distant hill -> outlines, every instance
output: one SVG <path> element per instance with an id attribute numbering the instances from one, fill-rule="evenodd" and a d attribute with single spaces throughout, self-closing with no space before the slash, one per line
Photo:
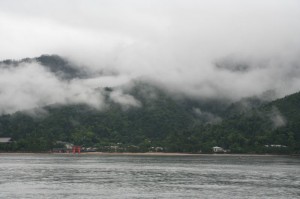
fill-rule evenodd
<path id="1" fill-rule="evenodd" d="M 213 135 L 210 141 L 214 144 L 222 146 L 231 149 L 232 152 L 272 153 L 289 152 L 300 152 L 300 135 L 299 131 L 300 127 L 300 113 L 299 115 L 300 107 L 299 105 L 300 101 L 300 93 L 296 93 L 268 103 L 264 103 L 258 107 L 250 109 L 239 114 L 232 114 L 224 120 L 221 124 L 205 128 L 208 134 Z M 282 145 L 282 147 L 266 147 L 266 145 L 278 145 L 276 146 Z"/>
<path id="2" fill-rule="evenodd" d="M 139 82 L 136 86 L 127 91 L 141 102 L 141 107 L 131 107 L 125 108 L 120 105 L 113 102 L 109 97 L 109 92 L 113 92 L 113 88 L 99 88 L 99 92 L 103 92 L 106 97 L 107 109 L 99 111 L 83 104 L 73 105 L 54 105 L 45 107 L 41 110 L 33 110 L 37 115 L 33 116 L 28 114 L 28 112 L 20 112 L 10 115 L 4 115 L 0 117 L 0 136 L 11 136 L 18 140 L 23 140 L 25 144 L 24 149 L 34 150 L 32 142 L 40 142 L 35 140 L 44 140 L 45 149 L 51 147 L 51 143 L 57 140 L 67 141 L 85 145 L 92 145 L 96 144 L 105 145 L 120 143 L 128 145 L 139 145 L 141 148 L 152 144 L 154 146 L 167 146 L 170 139 L 178 139 L 177 135 L 180 135 L 186 139 L 185 132 L 193 128 L 194 124 L 208 122 L 210 118 L 206 118 L 205 114 L 201 116 L 199 113 L 195 112 L 195 108 L 209 111 L 209 106 L 214 107 L 211 103 L 207 108 L 206 106 L 208 102 L 198 102 L 190 100 L 176 100 L 159 89 L 144 83 Z M 178 151 L 177 149 L 170 147 L 170 150 Z M 178 149 L 182 146 L 176 146 Z"/>
<path id="3" fill-rule="evenodd" d="M 146 151 L 151 147 L 164 147 L 165 151 L 176 152 L 210 152 L 212 146 L 220 146 L 237 153 L 287 153 L 299 151 L 300 141 L 299 131 L 300 127 L 299 103 L 300 93 L 294 94 L 240 114 L 235 114 L 228 118 L 222 118 L 216 123 L 208 122 L 195 111 L 195 106 L 200 107 L 203 103 L 177 101 L 157 90 L 154 99 L 149 99 L 141 93 L 145 88 L 145 84 L 141 87 L 137 87 L 132 91 L 137 99 L 142 102 L 142 107 L 124 109 L 121 105 L 111 102 L 107 98 L 108 108 L 101 111 L 96 110 L 83 104 L 75 105 L 55 105 L 46 107 L 42 110 L 36 110 L 37 116 L 31 116 L 24 112 L 20 112 L 10 115 L 1 115 L 0 120 L 0 136 L 10 136 L 19 142 L 15 150 L 38 151 L 49 150 L 56 141 L 65 141 L 87 146 L 94 146 L 101 147 L 119 144 L 126 146 L 134 145 L 138 147 L 138 151 Z M 288 147 L 273 148 L 266 148 L 265 145 L 280 145 Z M 111 92 L 107 88 L 105 92 Z"/>
<path id="4" fill-rule="evenodd" d="M 212 152 L 212 146 L 219 146 L 233 153 L 300 153 L 300 92 L 271 102 L 265 98 L 257 97 L 246 98 L 234 103 L 219 99 L 192 99 L 185 97 L 175 97 L 163 90 L 148 83 L 136 81 L 132 87 L 123 90 L 124 93 L 132 96 L 140 102 L 140 106 L 123 106 L 113 101 L 110 96 L 117 88 L 98 88 L 96 92 L 101 92 L 105 99 L 106 107 L 100 111 L 83 104 L 64 105 L 56 104 L 33 110 L 20 111 L 13 114 L 0 116 L 0 137 L 11 137 L 17 142 L 8 148 L 0 148 L 0 150 L 35 151 L 47 151 L 53 148 L 58 141 L 69 142 L 88 147 L 96 147 L 100 150 L 110 150 L 112 146 L 117 146 L 118 150 L 129 151 L 149 151 L 156 147 L 169 152 Z M 0 63 L 0 67 L 17 67 L 22 63 L 37 62 L 48 69 L 61 78 L 67 79 L 78 78 L 84 78 L 86 74 L 64 59 L 58 56 L 43 55 L 37 58 L 19 60 L 21 61 L 6 60 Z"/>
<path id="5" fill-rule="evenodd" d="M 42 56 L 34 58 L 26 58 L 19 60 L 5 60 L 0 62 L 0 67 L 17 67 L 23 64 L 35 62 L 39 63 L 57 76 L 64 79 L 83 78 L 87 76 L 87 75 L 83 70 L 79 70 L 79 67 L 68 61 L 68 60 L 57 55 L 42 55 Z"/>

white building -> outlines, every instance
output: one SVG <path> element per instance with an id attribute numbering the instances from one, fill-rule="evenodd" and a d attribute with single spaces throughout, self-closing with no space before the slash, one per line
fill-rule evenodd
<path id="1" fill-rule="evenodd" d="M 7 137 L 0 137 L 0 143 L 1 143 L 5 144 L 13 142 L 12 139 L 13 138 Z"/>
<path id="2" fill-rule="evenodd" d="M 221 147 L 216 146 L 214 147 L 213 148 L 213 152 L 217 153 L 220 152 L 225 152 L 225 150 Z"/>

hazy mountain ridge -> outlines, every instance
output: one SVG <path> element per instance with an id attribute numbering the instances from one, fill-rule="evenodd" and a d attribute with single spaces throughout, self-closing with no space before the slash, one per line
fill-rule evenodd
<path id="1" fill-rule="evenodd" d="M 82 70 L 80 70 L 78 66 L 74 66 L 74 64 L 69 62 L 68 60 L 57 55 L 41 55 L 40 57 L 32 58 L 26 58 L 19 60 L 4 60 L 0 62 L 0 67 L 18 67 L 23 64 L 26 64 L 35 62 L 41 65 L 53 73 L 57 76 L 64 79 L 83 78 L 87 77 L 88 75 Z"/>
<path id="2" fill-rule="evenodd" d="M 157 146 L 164 147 L 166 151 L 179 152 L 210 152 L 212 147 L 217 145 L 235 152 L 241 153 L 246 152 L 260 153 L 267 152 L 299 152 L 299 141 L 300 117 L 299 112 L 300 93 L 296 93 L 287 97 L 270 102 L 267 101 L 273 98 L 274 94 L 271 90 L 261 96 L 245 98 L 233 103 L 227 99 L 215 99 L 211 98 L 201 99 L 190 98 L 186 96 L 175 96 L 156 86 L 139 80 L 132 82 L 132 86 L 106 87 L 99 87 L 93 91 L 103 97 L 103 106 L 100 110 L 84 103 L 56 104 L 0 116 L 0 136 L 11 136 L 18 142 L 14 150 L 37 151 L 42 151 L 51 149 L 56 141 L 65 141 L 87 146 L 95 146 L 102 147 L 120 143 L 124 145 L 134 145 L 139 147 L 139 151 L 147 151 L 149 147 Z M 84 78 L 88 76 L 64 59 L 56 55 L 52 56 L 44 55 L 38 58 L 24 59 L 20 61 L 4 61 L 0 63 L 0 67 L 17 67 L 23 63 L 38 62 L 44 67 L 48 67 L 51 72 L 57 76 L 66 80 L 74 78 Z M 288 147 L 273 149 L 264 147 L 273 144 L 282 145 Z"/>
<path id="3" fill-rule="evenodd" d="M 298 123 L 300 117 L 294 114 L 297 103 L 291 105 L 290 101 L 294 102 L 300 95 L 299 93 L 275 101 L 251 110 L 245 113 L 236 114 L 228 119 L 224 118 L 220 121 L 216 123 L 208 122 L 194 113 L 195 102 L 192 106 L 183 105 L 181 101 L 179 102 L 163 94 L 156 94 L 155 98 L 150 100 L 143 95 L 137 94 L 142 91 L 138 86 L 134 92 L 137 99 L 143 103 L 141 107 L 132 107 L 125 109 L 119 104 L 108 102 L 109 106 L 105 110 L 99 111 L 92 108 L 86 105 L 55 105 L 46 107 L 39 113 L 42 115 L 31 116 L 26 113 L 19 112 L 11 115 L 4 115 L 0 117 L 0 136 L 11 136 L 20 141 L 22 150 L 46 150 L 51 148 L 53 142 L 59 140 L 73 142 L 87 146 L 104 146 L 119 143 L 126 145 L 134 144 L 144 150 L 151 146 L 164 146 L 167 151 L 188 152 L 196 152 L 198 151 L 209 152 L 212 146 L 217 145 L 230 149 L 234 152 L 263 152 L 265 144 L 277 144 L 289 146 L 293 144 L 291 151 L 298 150 L 299 134 L 296 130 L 300 127 Z M 282 114 L 286 122 L 281 126 L 274 126 L 274 122 L 272 118 L 276 114 Z"/>

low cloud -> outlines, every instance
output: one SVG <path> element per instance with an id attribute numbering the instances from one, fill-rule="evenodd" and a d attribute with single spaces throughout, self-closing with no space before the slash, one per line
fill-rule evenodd
<path id="1" fill-rule="evenodd" d="M 222 118 L 209 112 L 201 111 L 201 109 L 199 108 L 194 108 L 193 110 L 197 117 L 201 119 L 203 121 L 207 123 L 215 124 L 218 123 L 222 122 Z"/>
<path id="2" fill-rule="evenodd" d="M 274 128 L 278 128 L 286 125 L 286 120 L 283 115 L 282 115 L 278 109 L 279 108 L 273 107 L 271 112 L 269 116 L 273 124 Z"/>
<path id="3" fill-rule="evenodd" d="M 131 107 L 140 107 L 142 103 L 137 100 L 132 96 L 128 94 L 124 94 L 121 90 L 115 90 L 117 91 L 112 91 L 110 94 L 110 99 L 114 102 L 120 104 L 123 108 L 127 109 Z"/>
<path id="4" fill-rule="evenodd" d="M 34 109 L 35 108 L 53 104 L 72 104 L 85 103 L 97 109 L 101 109 L 105 107 L 104 98 L 103 94 L 98 90 L 107 84 L 116 86 L 120 84 L 126 83 L 126 79 L 122 81 L 122 77 L 115 79 L 114 78 L 102 77 L 82 79 L 63 80 L 48 70 L 43 66 L 37 63 L 23 63 L 17 67 L 7 66 L 0 66 L 0 113 L 3 114 L 12 113 L 21 110 L 33 109 L 27 113 L 34 114 L 37 112 L 42 113 L 39 109 Z M 112 92 L 110 97 L 114 102 L 128 107 L 133 106 L 139 106 L 139 103 L 132 96 L 123 94 L 120 92 Z"/>
<path id="5" fill-rule="evenodd" d="M 84 2 L 79 0 L 44 1 L 32 0 L 22 2 L 14 0 L 0 1 L 0 59 L 20 59 L 26 57 L 35 57 L 44 54 L 57 54 L 67 58 L 90 76 L 83 78 L 74 78 L 68 81 L 63 81 L 36 63 L 26 64 L 22 67 L 6 69 L 1 68 L 0 81 L 0 99 L 1 113 L 7 113 L 54 103 L 86 103 L 100 110 L 104 105 L 102 95 L 95 92 L 96 87 L 117 86 L 136 80 L 149 82 L 171 93 L 198 99 L 203 98 L 216 98 L 236 101 L 242 98 L 262 94 L 266 91 L 272 90 L 277 95 L 273 98 L 281 97 L 300 90 L 300 23 L 299 0 L 276 0 L 246 1 L 233 0 L 213 1 L 209 0 L 197 1 L 176 0 L 172 1 L 115 0 L 111 1 L 96 1 L 88 0 Z M 120 92 L 113 94 L 112 99 L 121 103 L 138 106 L 138 102 Z"/>

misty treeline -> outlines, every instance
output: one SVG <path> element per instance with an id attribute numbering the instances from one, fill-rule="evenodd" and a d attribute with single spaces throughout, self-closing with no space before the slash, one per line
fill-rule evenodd
<path id="1" fill-rule="evenodd" d="M 248 98 L 232 104 L 221 100 L 193 100 L 182 98 L 175 98 L 159 89 L 147 84 L 139 83 L 127 92 L 141 102 L 141 107 L 126 107 L 114 102 L 109 98 L 109 94 L 115 88 L 103 88 L 107 108 L 98 110 L 84 104 L 68 105 L 62 105 L 56 104 L 29 112 L 20 112 L 0 116 L 0 137 L 12 137 L 16 142 L 2 147 L 1 150 L 20 151 L 48 151 L 52 149 L 57 141 L 64 141 L 87 147 L 95 147 L 101 151 L 108 151 L 109 146 L 118 146 L 118 150 L 136 152 L 146 152 L 158 147 L 165 152 L 211 153 L 214 146 L 219 146 L 233 153 L 300 153 L 300 110 L 300 92 L 275 101 L 267 103 L 256 98 Z M 279 145 L 283 147 L 266 147 L 266 145 Z"/>

